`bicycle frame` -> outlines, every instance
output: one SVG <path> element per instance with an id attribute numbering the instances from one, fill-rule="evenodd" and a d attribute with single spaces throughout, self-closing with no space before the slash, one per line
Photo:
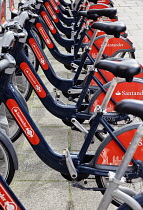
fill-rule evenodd
<path id="1" fill-rule="evenodd" d="M 10 82 L 10 78 L 11 76 L 7 70 L 7 74 L 5 73 L 2 74 L 0 80 L 0 92 L 1 96 L 0 100 L 5 104 L 11 113 L 22 130 L 25 136 L 28 140 L 33 149 L 42 161 L 55 170 L 61 173 L 69 175 L 70 168 L 67 168 L 66 161 L 66 156 L 62 154 L 58 154 L 53 151 L 49 146 L 42 135 L 30 116 L 29 115 L 21 102 L 17 96 L 16 92 L 14 91 L 13 86 Z M 97 113 L 93 121 L 91 128 L 86 137 L 83 145 L 81 149 L 78 154 L 71 154 L 70 158 L 74 165 L 75 172 L 76 170 L 79 176 L 83 174 L 88 175 L 90 174 L 95 175 L 108 176 L 109 170 L 104 170 L 93 168 L 93 164 L 90 165 L 90 162 L 96 155 L 87 153 L 88 148 L 94 136 L 96 130 L 100 122 L 102 124 L 124 152 L 127 150 L 124 147 L 116 137 L 106 122 L 102 117 L 103 113 Z M 137 176 L 137 174 L 127 173 L 126 176 Z M 132 161 L 137 168 L 138 166 L 137 162 L 133 159 Z M 87 167 L 87 162 L 89 162 L 89 164 Z M 114 172 L 114 166 L 113 169 Z"/>
<path id="2" fill-rule="evenodd" d="M 88 22 L 85 17 L 81 18 L 80 23 L 77 27 L 70 32 L 75 34 L 74 35 L 74 36 L 72 35 L 73 40 L 65 40 L 62 38 L 60 36 L 54 25 L 54 24 L 60 29 L 57 24 L 58 22 L 59 24 L 59 20 L 57 16 L 51 12 L 49 12 L 53 10 L 52 9 L 49 4 L 50 3 L 44 2 L 44 5 L 41 5 L 40 9 L 37 12 L 37 14 L 41 16 L 44 21 L 45 25 L 46 23 L 45 31 L 48 33 L 47 28 L 49 28 L 48 29 L 59 44 L 65 47 L 66 46 L 67 50 L 70 46 L 72 48 L 72 42 L 74 39 L 74 53 L 75 59 L 78 54 L 80 48 L 84 48 L 85 47 L 85 43 L 82 43 L 84 39 L 84 38 L 88 37 L 88 43 L 91 38 L 88 34 L 91 30 L 91 35 L 93 32 L 93 30 L 89 24 L 86 24 L 84 23 Z M 99 49 L 100 48 L 96 45 L 98 44 L 93 43 L 94 48 L 98 51 Z M 82 31 L 80 39 L 78 37 L 79 32 L 80 34 L 81 29 L 84 31 Z M 64 33 L 69 29 L 65 29 L 66 30 L 62 32 Z M 84 24 L 85 24 L 85 25 L 84 29 L 82 29 L 82 28 Z M 52 39 L 51 36 L 48 34 L 48 37 L 49 35 L 51 40 Z M 103 53 L 103 57 L 105 57 L 105 56 Z M 108 53 L 105 53 L 106 54 L 108 55 Z M 88 27 L 86 26 L 88 25 Z M 122 40 L 121 41 L 122 43 Z M 92 62 L 91 63 L 92 65 Z"/>

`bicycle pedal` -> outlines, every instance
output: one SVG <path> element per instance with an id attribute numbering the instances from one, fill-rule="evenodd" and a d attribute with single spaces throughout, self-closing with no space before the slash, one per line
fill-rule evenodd
<path id="1" fill-rule="evenodd" d="M 86 129 L 74 118 L 72 118 L 71 121 L 76 128 L 87 135 L 88 133 L 87 129 Z"/>
<path id="2" fill-rule="evenodd" d="M 70 175 L 73 180 L 77 178 L 77 173 L 76 169 L 74 165 L 71 157 L 68 149 L 64 149 L 63 152 L 63 156 L 64 156 L 66 161 L 66 165 L 70 174 Z"/>
<path id="3" fill-rule="evenodd" d="M 76 73 L 77 71 L 77 69 L 73 69 L 72 67 L 71 72 L 72 73 Z"/>
<path id="4" fill-rule="evenodd" d="M 75 131 L 82 132 L 77 128 L 75 128 L 77 127 L 73 125 L 72 127 L 71 125 L 71 129 Z"/>
<path id="5" fill-rule="evenodd" d="M 105 191 L 106 189 L 105 188 L 91 187 L 86 187 L 83 185 L 89 184 L 87 183 L 85 184 L 84 182 L 86 181 L 82 180 L 82 182 L 80 181 L 81 182 L 74 181 L 72 182 L 72 186 L 83 190 L 90 191 Z"/>

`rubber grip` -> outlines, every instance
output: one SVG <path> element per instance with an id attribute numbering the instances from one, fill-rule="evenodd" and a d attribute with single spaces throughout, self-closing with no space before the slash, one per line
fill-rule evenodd
<path id="1" fill-rule="evenodd" d="M 15 23 L 15 27 L 16 27 L 18 33 L 22 32 L 23 30 L 19 24 L 17 23 Z"/>

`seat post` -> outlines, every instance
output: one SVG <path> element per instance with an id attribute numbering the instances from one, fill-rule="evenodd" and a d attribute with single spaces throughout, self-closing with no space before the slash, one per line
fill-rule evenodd
<path id="1" fill-rule="evenodd" d="M 119 83 L 117 82 L 120 82 L 124 80 L 124 78 L 114 77 L 112 81 L 106 94 L 102 102 L 101 107 L 102 110 L 105 110 L 107 105 L 108 104 L 111 97 L 115 89 L 117 84 Z"/>
<path id="2" fill-rule="evenodd" d="M 93 66 L 94 66 L 95 69 L 95 66 L 99 61 L 100 60 L 105 49 L 108 43 L 108 40 L 113 37 L 115 36 L 111 35 L 105 35 L 105 37 L 102 45 L 101 46 L 101 47 L 98 54 L 96 58 Z"/>

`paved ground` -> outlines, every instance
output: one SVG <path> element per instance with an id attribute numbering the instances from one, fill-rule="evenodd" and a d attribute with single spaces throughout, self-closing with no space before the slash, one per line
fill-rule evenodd
<path id="1" fill-rule="evenodd" d="M 66 181 L 59 173 L 53 170 L 48 167 L 38 158 L 29 145 L 26 139 L 22 135 L 17 141 L 14 145 L 17 151 L 19 162 L 19 169 L 16 173 L 14 178 L 10 186 L 15 193 L 19 198 L 27 210 L 70 210 L 96 210 L 100 201 L 102 197 L 100 192 L 96 192 L 83 190 L 77 188 L 73 186 L 71 182 Z M 80 147 L 83 141 L 83 135 L 70 130 L 70 128 L 68 128 L 58 119 L 49 113 L 43 107 L 41 103 L 37 98 L 37 96 L 33 93 L 31 98 L 28 103 L 30 113 L 36 123 L 42 132 L 45 138 L 52 148 L 54 150 L 61 153 L 64 148 L 70 147 L 71 150 L 77 151 Z M 136 55 L 139 62 L 143 63 L 142 59 L 143 57 L 143 15 L 142 17 L 143 9 L 143 0 L 114 0 L 115 6 L 118 10 L 119 20 L 124 21 L 126 24 L 128 29 L 129 39 L 133 42 L 136 49 Z M 50 57 L 53 67 L 60 71 L 59 75 L 66 77 L 64 78 L 69 77 L 69 73 L 64 69 L 62 65 L 58 64 L 54 59 Z M 45 83 L 53 94 L 53 88 L 49 83 L 44 77 L 41 71 L 39 71 L 40 74 Z M 96 186 L 94 179 L 93 181 L 88 182 L 87 186 Z M 110 209 L 114 209 L 114 207 L 110 205 Z"/>

